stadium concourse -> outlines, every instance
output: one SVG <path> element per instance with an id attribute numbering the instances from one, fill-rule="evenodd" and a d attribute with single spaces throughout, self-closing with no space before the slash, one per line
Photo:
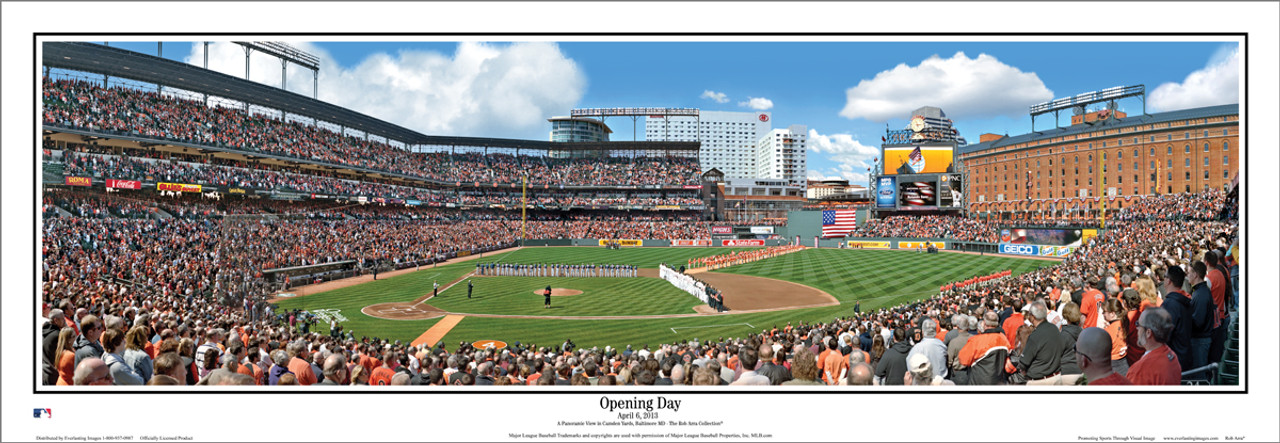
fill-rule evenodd
<path id="1" fill-rule="evenodd" d="M 550 345 L 516 344 L 499 352 L 464 345 L 429 347 L 313 331 L 297 312 L 273 312 L 263 297 L 275 288 L 258 270 L 345 260 L 392 266 L 446 259 L 460 252 L 502 248 L 513 243 L 519 224 L 516 212 L 390 207 L 325 208 L 314 202 L 237 201 L 47 188 L 43 208 L 42 327 L 45 384 L 344 384 L 530 384 L 652 385 L 669 384 L 1064 384 L 1073 379 L 1091 382 L 1179 383 L 1177 373 L 1228 354 L 1238 297 L 1237 195 L 1214 192 L 1143 197 L 1139 203 L 1110 214 L 1106 232 L 1055 267 L 947 291 L 917 302 L 814 324 L 795 324 L 750 335 L 699 342 L 678 341 L 640 350 L 628 342 L 604 348 L 578 349 L 570 342 Z M 530 237 L 683 238 L 707 231 L 704 222 L 674 220 L 648 221 L 608 212 L 579 218 L 530 222 Z M 969 219 L 930 216 L 897 218 L 892 226 L 873 227 L 908 232 L 995 232 L 1001 225 Z M 1157 349 L 1178 365 L 1144 363 L 1145 347 Z M 227 213 L 263 214 L 244 221 Z M 180 216 L 153 218 L 159 211 Z"/>

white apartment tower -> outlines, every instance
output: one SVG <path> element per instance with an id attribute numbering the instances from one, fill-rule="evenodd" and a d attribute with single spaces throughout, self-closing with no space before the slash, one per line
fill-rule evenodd
<path id="1" fill-rule="evenodd" d="M 700 164 L 703 173 L 715 167 L 724 173 L 726 178 L 756 178 L 759 171 L 757 147 L 760 139 L 771 132 L 771 112 L 744 112 L 700 111 L 698 117 L 649 117 L 645 119 L 645 140 L 650 141 L 701 141 Z M 802 171 L 799 176 L 802 181 L 804 175 Z"/>
<path id="2" fill-rule="evenodd" d="M 756 150 L 756 178 L 767 179 L 787 180 L 789 184 L 804 186 L 808 183 L 806 174 L 807 130 L 806 125 L 792 125 L 785 129 L 775 129 L 758 139 Z"/>

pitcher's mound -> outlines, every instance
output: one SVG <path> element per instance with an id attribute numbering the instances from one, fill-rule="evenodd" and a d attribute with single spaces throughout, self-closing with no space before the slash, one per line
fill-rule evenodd
<path id="1" fill-rule="evenodd" d="M 578 290 L 563 288 L 552 288 L 552 296 L 570 296 L 579 295 L 583 293 L 582 291 Z M 545 288 L 533 290 L 534 295 L 544 296 Z"/>

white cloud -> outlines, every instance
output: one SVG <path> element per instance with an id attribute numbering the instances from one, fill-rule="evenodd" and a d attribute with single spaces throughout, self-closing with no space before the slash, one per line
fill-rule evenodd
<path id="1" fill-rule="evenodd" d="M 863 118 L 877 122 L 885 122 L 892 118 L 907 119 L 911 111 L 923 106 L 935 106 L 943 109 L 950 117 L 975 118 L 1000 116 L 1020 117 L 1026 114 L 1028 106 L 1053 99 L 1053 94 L 1033 72 L 1025 73 L 1015 67 L 1004 64 L 992 56 L 983 53 L 972 59 L 959 52 L 946 60 L 934 55 L 914 67 L 900 64 L 892 69 L 880 72 L 874 78 L 861 80 L 858 85 L 847 90 L 847 102 L 840 115 L 850 119 Z"/>
<path id="2" fill-rule="evenodd" d="M 1150 92 L 1150 104 L 1152 108 L 1161 111 L 1167 111 L 1217 105 L 1239 103 L 1239 86 L 1240 56 L 1238 46 L 1225 47 L 1213 56 L 1203 69 L 1192 72 L 1180 83 L 1171 82 L 1162 84 Z"/>
<path id="3" fill-rule="evenodd" d="M 824 135 L 811 128 L 808 135 L 810 152 L 824 155 L 818 159 L 810 158 L 808 162 L 813 166 L 823 162 L 831 166 L 808 171 L 808 176 L 814 180 L 829 179 L 843 179 L 848 180 L 852 183 L 866 183 L 869 175 L 867 169 L 873 166 L 873 159 L 879 155 L 879 148 L 863 144 L 857 140 L 850 134 L 836 134 Z"/>
<path id="4" fill-rule="evenodd" d="M 729 101 L 729 99 L 725 93 L 720 92 L 716 92 L 709 90 L 704 90 L 700 98 L 710 99 L 718 103 L 725 103 Z"/>
<path id="5" fill-rule="evenodd" d="M 744 107 L 749 107 L 753 109 L 761 111 L 771 109 L 773 106 L 773 102 L 767 98 L 759 97 L 747 97 L 750 99 L 745 102 L 739 102 L 739 106 Z"/>
<path id="6" fill-rule="evenodd" d="M 430 51 L 406 50 L 394 54 L 374 53 L 354 66 L 342 66 L 324 49 L 306 42 L 289 42 L 294 46 L 320 57 L 319 99 L 432 135 L 527 138 L 532 133 L 545 131 L 548 117 L 565 114 L 582 98 L 587 86 L 586 76 L 576 63 L 564 55 L 555 44 L 539 42 L 496 45 L 472 42 L 460 43 L 452 56 Z M 229 41 L 210 44 L 209 68 L 238 77 L 244 76 L 244 51 Z M 274 57 L 256 53 L 251 59 L 251 80 L 279 87 L 280 83 L 280 64 Z M 291 64 L 286 89 L 312 97 L 312 72 Z M 202 44 L 195 44 L 186 59 L 188 63 L 203 65 Z"/>

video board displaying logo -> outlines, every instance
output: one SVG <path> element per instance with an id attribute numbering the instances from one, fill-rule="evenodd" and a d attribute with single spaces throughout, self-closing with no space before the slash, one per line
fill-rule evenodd
<path id="1" fill-rule="evenodd" d="M 954 172 L 953 162 L 954 158 L 954 146 L 910 146 L 908 147 L 885 147 L 884 152 L 884 175 L 939 173 L 947 173 Z"/>

